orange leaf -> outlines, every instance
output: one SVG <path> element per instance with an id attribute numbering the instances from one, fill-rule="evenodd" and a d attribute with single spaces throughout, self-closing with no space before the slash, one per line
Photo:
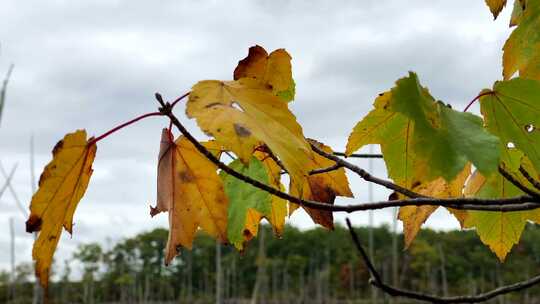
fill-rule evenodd
<path id="1" fill-rule="evenodd" d="M 30 207 L 31 213 L 26 223 L 26 232 L 33 232 L 40 231 L 39 236 L 34 244 L 32 254 L 33 258 L 36 262 L 36 274 L 42 286 L 47 288 L 50 268 L 53 256 L 59 240 L 63 226 L 71 234 L 72 228 L 73 215 L 78 204 L 86 190 L 92 173 L 92 164 L 95 158 L 96 144 L 88 145 L 86 131 L 79 130 L 65 136 L 63 140 L 59 141 L 53 149 L 53 159 L 45 168 L 40 177 L 38 191 L 33 195 Z"/>
<path id="2" fill-rule="evenodd" d="M 354 197 L 349 187 L 348 181 L 343 167 L 338 169 L 328 172 L 312 175 L 305 178 L 303 188 L 302 198 L 330 204 L 334 204 L 335 196 Z M 312 208 L 303 207 L 315 223 L 319 224 L 329 229 L 333 229 L 333 215 L 331 211 L 320 210 Z M 326 168 L 336 164 L 332 161 L 327 159 L 312 151 L 312 160 L 310 164 L 310 169 L 315 169 Z M 315 140 L 307 139 L 310 143 L 317 146 L 321 149 L 328 153 L 333 153 L 331 148 Z M 295 186 L 290 186 L 292 196 L 298 196 Z M 291 204 L 289 214 L 298 208 L 298 204 Z"/>
<path id="3" fill-rule="evenodd" d="M 222 182 L 216 172 L 217 167 L 196 149 L 191 142 L 184 137 L 177 139 L 175 143 L 170 142 L 168 131 L 164 129 L 162 135 L 158 169 L 158 195 L 156 208 L 151 208 L 151 214 L 167 211 L 169 215 L 170 232 L 167 245 L 165 261 L 167 265 L 177 254 L 177 246 L 183 246 L 191 249 L 194 237 L 199 226 L 209 234 L 223 242 L 227 241 L 227 211 L 228 201 L 225 195 Z"/>
<path id="4" fill-rule="evenodd" d="M 470 175 L 471 165 L 467 164 L 464 169 L 452 182 L 448 183 L 441 177 L 430 182 L 424 183 L 419 185 L 412 190 L 423 195 L 439 198 L 459 197 L 463 196 L 463 189 L 465 182 Z M 439 206 L 406 206 L 400 208 L 399 211 L 398 218 L 403 221 L 403 226 L 405 243 L 405 247 L 408 248 L 420 230 L 422 225 Z M 455 215 L 462 226 L 463 224 L 466 213 L 459 210 L 450 209 L 450 212 Z"/>

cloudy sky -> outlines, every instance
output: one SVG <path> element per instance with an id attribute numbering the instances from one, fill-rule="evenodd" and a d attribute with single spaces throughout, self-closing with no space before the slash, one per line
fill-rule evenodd
<path id="1" fill-rule="evenodd" d="M 169 100 L 186 92 L 200 79 L 231 79 L 234 67 L 252 45 L 259 44 L 267 49 L 286 48 L 293 57 L 293 75 L 297 84 L 296 101 L 290 105 L 306 135 L 320 140 L 339 150 L 343 150 L 350 130 L 369 110 L 375 95 L 392 87 L 393 82 L 413 70 L 436 97 L 460 109 L 483 88 L 488 87 L 501 76 L 501 49 L 508 33 L 508 10 L 494 23 L 483 0 L 391 1 L 287 1 L 283 0 L 239 1 L 139 1 L 117 0 L 71 1 L 28 1 L 2 0 L 0 12 L 0 44 L 0 74 L 5 73 L 10 63 L 15 64 L 0 129 L 0 160 L 7 171 L 18 163 L 13 185 L 25 208 L 32 197 L 29 158 L 30 137 L 34 135 L 36 176 L 51 157 L 50 152 L 55 143 L 67 133 L 84 127 L 91 135 L 99 135 L 117 124 L 143 113 L 157 110 L 153 95 L 158 90 Z M 99 145 L 91 184 L 76 213 L 73 239 L 64 233 L 57 254 L 58 260 L 68 257 L 80 242 L 116 240 L 155 227 L 166 227 L 166 216 L 149 219 L 148 205 L 155 200 L 156 164 L 161 129 L 167 124 L 164 118 L 151 118 L 102 141 Z M 9 218 L 15 219 L 17 262 L 30 261 L 32 237 L 24 232 L 24 218 L 10 193 L 6 192 L 0 202 L 0 269 L 9 268 Z M 428 222 L 429 226 L 441 229 L 457 228 L 457 222 L 444 212 L 438 212 Z M 367 185 L 351 175 L 350 182 L 358 202 L 367 200 Z M 314 227 L 309 218 L 301 211 L 291 217 L 291 222 L 303 228 Z M 375 223 L 391 222 L 391 211 L 375 212 Z M 203 138 L 192 121 L 187 121 L 180 107 L 176 111 L 196 135 Z M 382 161 L 374 161 L 374 174 L 387 177 Z M 367 224 L 367 213 L 350 215 L 355 223 Z M 375 188 L 375 199 L 384 199 L 388 194 L 384 189 Z M 359 160 L 358 164 L 366 168 L 368 162 Z M 338 221 L 343 221 L 344 215 L 337 215 Z M 0 186 L 5 182 L 0 174 Z"/>

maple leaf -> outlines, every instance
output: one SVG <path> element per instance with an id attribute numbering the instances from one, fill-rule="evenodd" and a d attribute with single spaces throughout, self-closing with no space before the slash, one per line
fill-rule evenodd
<path id="1" fill-rule="evenodd" d="M 506 4 L 507 1 L 505 0 L 485 0 L 486 3 L 490 9 L 494 17 L 495 20 Z"/>
<path id="2" fill-rule="evenodd" d="M 500 138 L 502 145 L 502 150 L 507 149 L 507 144 L 512 143 L 517 148 L 526 154 L 537 170 L 540 170 L 540 133 L 538 128 L 540 127 L 540 105 L 538 102 L 538 96 L 540 96 L 540 82 L 533 80 L 516 78 L 509 81 L 499 81 L 494 84 L 492 91 L 483 91 L 486 95 L 480 98 L 481 112 L 485 121 L 486 127 L 490 132 Z"/>
<path id="3" fill-rule="evenodd" d="M 535 221 L 540 219 L 540 210 L 507 212 L 468 211 L 468 215 L 465 221 L 465 228 L 475 228 L 482 242 L 486 244 L 497 256 L 503 262 L 513 246 L 518 243 L 524 228 L 527 220 L 531 220 Z M 501 198 L 512 197 L 525 194 L 501 175 L 496 173 L 486 177 L 476 171 L 467 183 L 464 192 L 465 196 L 472 196 L 484 198 Z M 524 178 L 514 171 L 519 165 L 523 157 L 523 153 L 516 149 L 506 150 L 503 154 L 501 165 L 508 172 L 525 184 Z"/>
<path id="4" fill-rule="evenodd" d="M 414 147 L 413 142 L 414 122 L 403 115 L 397 112 L 390 110 L 390 104 L 392 100 L 392 92 L 386 92 L 379 95 L 374 102 L 374 109 L 359 122 L 358 122 L 349 136 L 345 153 L 350 155 L 364 146 L 368 144 L 380 144 L 382 152 L 389 176 L 393 181 L 399 185 L 410 189 L 414 186 L 420 184 L 421 179 L 425 175 L 425 161 L 417 156 Z"/>
<path id="5" fill-rule="evenodd" d="M 519 25 L 525 9 L 525 0 L 515 0 L 512 12 L 509 27 L 510 25 L 510 27 Z"/>
<path id="6" fill-rule="evenodd" d="M 52 259 L 62 231 L 62 227 L 71 234 L 73 225 L 73 215 L 79 202 L 83 196 L 86 190 L 93 171 L 92 166 L 97 148 L 95 144 L 88 145 L 86 131 L 80 130 L 67 134 L 62 140 L 57 143 L 53 150 L 53 159 L 45 168 L 39 179 L 39 188 L 32 198 L 30 206 L 30 215 L 26 223 L 26 232 L 33 232 L 40 231 L 39 235 L 33 246 L 32 256 L 36 263 L 36 274 L 42 286 L 47 287 Z"/>
<path id="7" fill-rule="evenodd" d="M 455 111 L 441 102 L 436 102 L 426 89 L 422 88 L 416 75 L 411 72 L 408 77 L 402 78 L 396 82 L 396 86 L 392 90 L 392 100 L 390 104 L 390 109 L 406 116 L 414 122 L 413 144 L 417 157 L 424 157 L 429 164 L 428 179 L 432 179 L 441 176 L 450 182 L 464 167 L 468 160 L 483 173 L 488 174 L 496 171 L 499 163 L 499 139 L 486 131 L 483 127 L 483 123 L 481 118 L 472 114 Z"/>
<path id="8" fill-rule="evenodd" d="M 461 197 L 463 194 L 463 188 L 466 181 L 470 174 L 471 168 L 470 164 L 467 164 L 464 169 L 454 180 L 449 183 L 447 182 L 441 177 L 430 182 L 421 184 L 414 188 L 412 190 L 419 194 L 439 198 Z M 398 218 L 403 221 L 403 228 L 405 243 L 405 248 L 409 247 L 413 240 L 414 240 L 422 225 L 439 206 L 405 206 L 399 208 Z M 459 221 L 462 226 L 464 222 L 466 215 L 463 211 L 449 208 L 449 210 Z"/>
<path id="9" fill-rule="evenodd" d="M 341 168 L 328 172 L 311 175 L 305 178 L 301 196 L 297 191 L 298 187 L 294 185 L 295 181 L 291 182 L 291 195 L 328 204 L 334 204 L 336 196 L 353 197 L 345 172 L 344 168 Z M 314 222 L 330 229 L 334 229 L 333 220 L 333 213 L 329 211 L 306 207 L 303 207 Z M 312 154 L 312 160 L 309 166 L 313 169 L 326 168 L 336 164 L 334 162 L 325 158 L 314 152 Z M 328 153 L 333 153 L 331 148 L 315 140 L 308 139 L 309 142 Z M 296 204 L 290 203 L 290 214 L 300 206 Z"/>
<path id="10" fill-rule="evenodd" d="M 512 33 L 506 42 L 503 48 L 503 75 L 505 80 L 511 78 L 518 70 L 521 77 L 540 80 L 540 36 L 538 30 L 540 27 L 540 1 L 527 1 L 526 8 L 520 13 L 519 8 L 515 10 L 515 15 L 512 16 L 513 23 L 520 23 Z"/>
<path id="11" fill-rule="evenodd" d="M 255 79 L 259 81 L 261 86 L 271 90 L 273 94 L 279 97 L 284 101 L 288 102 L 294 100 L 295 90 L 295 84 L 292 77 L 291 56 L 283 49 L 274 50 L 269 56 L 265 49 L 257 45 L 249 48 L 248 56 L 240 61 L 234 72 L 234 80 L 238 80 L 246 77 Z"/>
<path id="12" fill-rule="evenodd" d="M 178 254 L 177 247 L 182 246 L 191 249 L 196 230 L 200 227 L 210 235 L 223 242 L 227 242 L 227 213 L 228 201 L 224 191 L 222 182 L 217 173 L 217 167 L 198 151 L 189 140 L 182 136 L 172 143 L 168 130 L 164 129 L 162 133 L 158 169 L 158 183 L 157 203 L 155 208 L 151 208 L 151 214 L 154 215 L 160 212 L 168 212 L 170 228 L 166 251 L 165 263 L 168 264 Z"/>
<path id="13" fill-rule="evenodd" d="M 405 187 L 410 188 L 423 182 L 430 181 L 441 176 L 448 181 L 452 181 L 458 173 L 462 171 L 468 161 L 472 162 L 480 170 L 488 174 L 496 171 L 499 160 L 498 138 L 488 133 L 483 127 L 483 123 L 480 117 L 467 113 L 456 112 L 441 102 L 436 102 L 426 89 L 421 87 L 416 74 L 411 72 L 408 77 L 398 80 L 395 87 L 389 92 L 383 94 L 375 100 L 375 109 L 356 125 L 349 137 L 346 153 L 349 155 L 366 144 L 380 144 L 390 177 L 397 183 Z"/>
<path id="14" fill-rule="evenodd" d="M 220 175 L 224 185 L 225 192 L 229 200 L 228 217 L 228 227 L 227 234 L 229 242 L 235 246 L 238 250 L 243 250 L 246 242 L 252 238 L 257 231 L 259 222 L 262 216 L 268 219 L 272 218 L 272 198 L 270 194 L 234 177 L 229 175 L 222 171 Z M 252 157 L 248 165 L 243 164 L 240 160 L 236 160 L 229 164 L 229 167 L 243 174 L 261 182 L 270 185 L 270 179 L 269 174 L 262 162 L 255 157 Z"/>
<path id="15" fill-rule="evenodd" d="M 310 149 L 302 133 L 302 129 L 283 101 L 266 88 L 262 88 L 258 85 L 258 81 L 248 78 L 242 78 L 238 80 L 225 82 L 212 80 L 198 82 L 193 88 L 188 100 L 186 112 L 190 118 L 196 118 L 199 127 L 207 134 L 214 137 L 218 143 L 237 154 L 244 163 L 249 162 L 255 148 L 264 142 L 282 162 L 293 180 L 299 180 L 306 175 L 308 170 L 306 166 L 310 158 Z"/>

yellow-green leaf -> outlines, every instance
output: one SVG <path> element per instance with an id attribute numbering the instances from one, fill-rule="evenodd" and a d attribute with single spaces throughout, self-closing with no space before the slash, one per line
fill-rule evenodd
<path id="1" fill-rule="evenodd" d="M 56 248 L 61 235 L 62 226 L 71 234 L 72 228 L 73 215 L 78 204 L 86 191 L 92 172 L 92 166 L 97 148 L 95 144 L 88 145 L 86 131 L 79 130 L 65 136 L 63 140 L 59 141 L 53 149 L 53 159 L 44 169 L 39 181 L 39 190 L 33 195 L 30 207 L 31 213 L 26 223 L 27 232 L 41 231 L 33 247 L 32 256 L 36 263 L 36 275 L 43 286 L 47 287 L 51 263 Z"/>
<path id="2" fill-rule="evenodd" d="M 513 246 L 518 243 L 527 220 L 535 220 L 539 218 L 539 210 L 533 210 L 529 211 L 509 212 L 469 211 L 465 223 L 465 227 L 470 229 L 474 227 L 482 242 L 489 246 L 501 261 L 504 261 Z M 501 174 L 494 174 L 486 178 L 476 171 L 467 183 L 464 193 L 467 196 L 472 196 L 484 198 L 502 198 L 511 197 L 524 194 L 521 190 L 508 181 Z M 511 149 L 503 153 L 503 159 L 501 165 L 511 174 L 517 179 L 521 178 L 518 174 L 512 170 L 520 160 L 523 154 L 518 149 Z"/>
<path id="3" fill-rule="evenodd" d="M 517 15 L 514 18 L 520 23 L 514 30 L 505 44 L 503 48 L 503 73 L 504 79 L 509 79 L 519 70 L 520 77 L 540 80 L 540 30 L 540 1 L 527 1 L 525 10 L 522 12 L 521 16 Z"/>
<path id="4" fill-rule="evenodd" d="M 292 179 L 301 180 L 309 170 L 306 166 L 310 160 L 310 148 L 303 135 L 302 130 L 296 119 L 283 102 L 269 90 L 259 86 L 257 81 L 249 78 L 242 78 L 236 81 L 219 81 L 211 80 L 198 82 L 193 88 L 188 100 L 186 112 L 190 118 L 195 118 L 200 128 L 207 134 L 214 137 L 219 143 L 239 156 L 244 163 L 248 162 L 256 147 L 263 143 L 280 159 L 288 171 Z"/>

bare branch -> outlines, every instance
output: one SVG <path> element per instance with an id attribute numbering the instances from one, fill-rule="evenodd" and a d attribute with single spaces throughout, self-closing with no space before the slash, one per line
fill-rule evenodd
<path id="1" fill-rule="evenodd" d="M 332 154 L 326 152 L 320 149 L 314 145 L 311 145 L 312 150 L 322 156 L 333 161 L 354 172 L 366 181 L 374 183 L 385 187 L 391 190 L 395 191 L 404 195 L 412 198 L 425 197 L 425 196 L 402 187 L 391 182 L 383 179 L 378 178 L 372 175 L 363 169 L 336 156 Z"/>
<path id="2" fill-rule="evenodd" d="M 339 164 L 335 164 L 331 166 L 326 168 L 316 169 L 309 172 L 309 175 L 313 175 L 330 172 L 338 169 L 343 167 L 343 166 Z"/>
<path id="3" fill-rule="evenodd" d="M 9 187 L 14 174 L 17 168 L 17 164 L 15 164 L 6 179 L 4 184 L 0 189 L 0 198 L 1 198 L 6 189 Z"/>
<path id="4" fill-rule="evenodd" d="M 401 289 L 394 287 L 383 282 L 379 274 L 366 253 L 359 240 L 358 236 L 352 227 L 350 220 L 347 217 L 346 221 L 348 228 L 354 243 L 364 262 L 370 273 L 371 278 L 369 281 L 372 285 L 380 289 L 384 292 L 395 297 L 401 297 L 434 303 L 476 303 L 483 302 L 501 295 L 526 289 L 540 283 L 540 275 L 531 278 L 527 280 L 512 284 L 499 287 L 488 292 L 470 296 L 438 297 L 438 296 L 426 294 L 418 292 Z"/>

